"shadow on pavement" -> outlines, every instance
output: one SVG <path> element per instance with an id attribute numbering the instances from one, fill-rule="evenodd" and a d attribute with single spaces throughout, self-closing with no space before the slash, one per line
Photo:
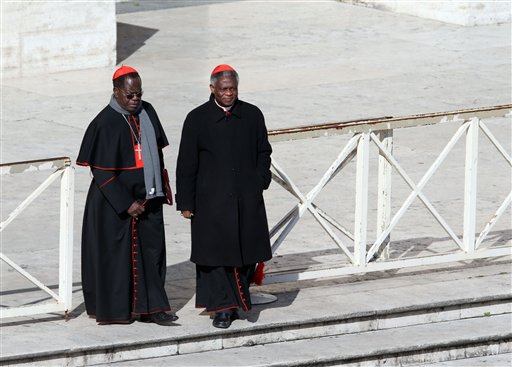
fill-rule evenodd
<path id="1" fill-rule="evenodd" d="M 195 264 L 189 261 L 185 261 L 177 264 L 172 265 L 167 268 L 166 285 L 166 291 L 169 298 L 172 310 L 176 312 L 182 309 L 195 296 L 196 278 Z M 240 312 L 240 318 L 253 323 L 257 321 L 261 312 L 266 309 L 286 307 L 292 304 L 299 291 L 298 289 L 293 291 L 278 295 L 278 300 L 274 303 L 259 305 L 253 305 L 253 309 L 249 312 Z M 198 316 L 212 316 L 202 309 L 197 309 Z M 254 286 L 250 288 L 251 293 L 256 292 L 260 292 L 261 287 Z"/>
<path id="2" fill-rule="evenodd" d="M 191 261 L 185 261 L 167 267 L 167 271 L 165 288 L 171 305 L 171 309 L 175 312 L 183 308 L 195 295 L 195 275 L 196 277 L 195 266 Z"/>
<path id="3" fill-rule="evenodd" d="M 144 45 L 146 41 L 159 31 L 156 29 L 143 27 L 125 23 L 117 22 L 117 47 L 116 49 L 117 53 L 116 64 L 120 63 L 126 59 Z"/>
<path id="4" fill-rule="evenodd" d="M 207 5 L 219 3 L 233 2 L 235 1 L 217 0 L 169 0 L 165 1 L 131 0 L 130 1 L 116 2 L 116 14 L 134 13 L 135 12 L 150 11 L 174 8 L 189 7 L 194 6 Z"/>

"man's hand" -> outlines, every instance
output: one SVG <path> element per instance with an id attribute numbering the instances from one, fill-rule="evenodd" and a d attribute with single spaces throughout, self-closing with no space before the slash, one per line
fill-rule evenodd
<path id="1" fill-rule="evenodd" d="M 138 218 L 138 216 L 143 214 L 145 210 L 145 208 L 142 204 L 137 201 L 133 202 L 127 211 L 129 215 L 136 219 Z"/>
<path id="2" fill-rule="evenodd" d="M 192 218 L 194 215 L 195 214 L 191 211 L 187 210 L 182 210 L 184 211 L 181 211 L 182 216 L 187 219 L 192 219 Z"/>

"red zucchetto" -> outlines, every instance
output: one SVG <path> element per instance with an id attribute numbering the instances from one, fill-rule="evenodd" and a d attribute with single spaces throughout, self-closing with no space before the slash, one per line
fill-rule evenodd
<path id="1" fill-rule="evenodd" d="M 235 69 L 234 69 L 229 65 L 225 64 L 221 64 L 217 66 L 213 69 L 213 70 L 211 74 L 212 77 L 215 74 L 225 71 L 232 71 L 236 73 Z"/>
<path id="2" fill-rule="evenodd" d="M 125 66 L 124 65 L 122 66 L 116 70 L 113 76 L 112 80 L 114 80 L 124 75 L 131 73 L 135 73 L 139 74 L 138 73 L 135 69 L 131 68 L 133 67 Z"/>

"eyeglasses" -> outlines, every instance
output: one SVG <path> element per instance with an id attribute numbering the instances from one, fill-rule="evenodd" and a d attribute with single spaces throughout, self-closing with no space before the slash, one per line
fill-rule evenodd
<path id="1" fill-rule="evenodd" d="M 135 97 L 141 98 L 143 94 L 143 91 L 137 93 L 133 93 L 125 94 L 125 97 L 130 100 L 134 98 Z"/>

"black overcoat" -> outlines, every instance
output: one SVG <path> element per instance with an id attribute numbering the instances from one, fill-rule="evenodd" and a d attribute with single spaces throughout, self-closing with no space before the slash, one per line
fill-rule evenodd
<path id="1" fill-rule="evenodd" d="M 263 190 L 267 189 L 271 181 L 270 165 L 272 148 L 269 143 L 263 114 L 257 107 L 246 102 L 238 100 L 233 107 L 229 116 L 217 105 L 212 94 L 209 101 L 193 110 L 187 115 L 183 127 L 176 172 L 176 201 L 178 210 L 189 210 L 195 212 L 191 222 L 192 238 L 191 261 L 199 265 L 216 266 L 242 266 L 268 260 L 272 257 L 263 194 Z"/>

